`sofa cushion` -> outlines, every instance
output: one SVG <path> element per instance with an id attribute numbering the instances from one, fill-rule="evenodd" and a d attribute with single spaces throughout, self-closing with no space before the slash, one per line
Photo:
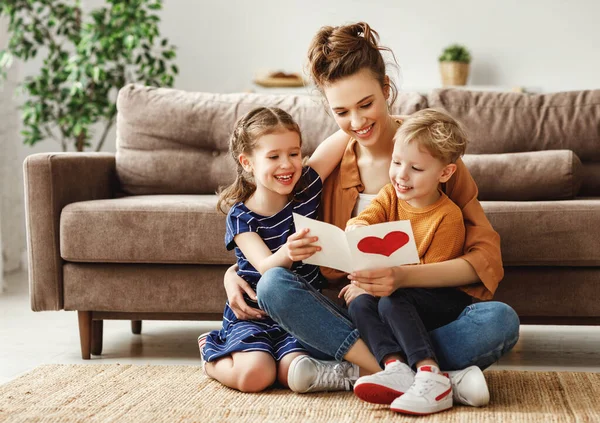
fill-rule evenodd
<path id="1" fill-rule="evenodd" d="M 593 199 L 581 199 L 562 201 L 526 202 L 518 201 L 482 201 L 483 208 L 494 229 L 500 234 L 503 261 L 505 266 L 600 266 L 600 253 L 597 232 L 589 228 L 600 228 L 600 198 Z"/>
<path id="2" fill-rule="evenodd" d="M 115 199 L 79 202 L 70 204 L 63 209 L 60 220 L 60 253 L 64 260 L 76 262 L 155 263 L 219 264 L 231 264 L 235 262 L 234 253 L 226 250 L 224 245 L 225 227 L 225 216 L 216 210 L 217 197 L 213 195 L 194 196 L 190 195 L 155 195 L 151 196 L 134 196 Z"/>
<path id="3" fill-rule="evenodd" d="M 466 126 L 470 140 L 467 150 L 468 154 L 492 154 L 565 149 L 574 151 L 586 168 L 590 164 L 600 162 L 600 90 L 574 91 L 534 95 L 520 93 L 498 92 L 480 92 L 455 89 L 433 90 L 428 97 L 429 107 L 439 107 L 444 109 Z M 581 191 L 591 195 L 600 195 L 600 187 L 595 179 L 589 180 L 584 177 Z"/>
<path id="4" fill-rule="evenodd" d="M 487 200 L 525 201 L 573 199 L 577 194 L 582 183 L 582 166 L 578 157 L 570 150 L 548 150 L 541 151 L 518 153 L 492 154 L 469 154 L 464 156 L 463 160 L 477 184 L 479 191 L 479 200 Z"/>
<path id="5" fill-rule="evenodd" d="M 303 135 L 303 153 L 310 154 L 319 143 L 338 129 L 333 119 L 328 113 L 320 97 L 304 95 L 230 94 L 195 93 L 171 89 L 147 87 L 139 85 L 128 85 L 120 90 L 117 102 L 118 113 L 117 124 L 117 145 L 116 168 L 123 190 L 131 194 L 213 194 L 219 186 L 230 184 L 235 178 L 234 163 L 228 153 L 228 141 L 236 120 L 251 109 L 261 106 L 270 106 L 282 108 L 291 114 L 299 124 Z M 400 93 L 391 112 L 398 114 L 409 114 L 427 106 L 426 98 L 417 93 Z"/>
<path id="6" fill-rule="evenodd" d="M 225 216 L 215 209 L 217 197 L 213 195 L 192 196 L 180 195 L 126 197 L 121 199 L 88 201 L 70 204 L 62 210 L 60 225 L 60 246 L 62 259 L 73 262 L 108 263 L 169 263 L 229 265 L 235 262 L 234 254 L 224 248 Z M 600 266 L 600 252 L 597 248 L 597 236 L 589 228 L 600 227 L 600 199 L 534 202 L 512 201 L 483 201 L 482 205 L 490 221 L 501 237 L 503 258 L 505 266 L 547 265 L 552 266 Z"/>

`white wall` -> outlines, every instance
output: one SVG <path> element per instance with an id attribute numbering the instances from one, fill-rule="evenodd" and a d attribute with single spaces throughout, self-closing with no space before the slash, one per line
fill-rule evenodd
<path id="1" fill-rule="evenodd" d="M 444 47 L 457 41 L 470 48 L 473 58 L 470 84 L 531 87 L 542 92 L 600 88 L 600 26 L 597 22 L 600 11 L 600 2 L 596 0 L 549 1 L 539 0 L 506 0 L 502 2 L 486 0 L 432 0 L 420 2 L 412 0 L 316 0 L 294 1 L 286 0 L 224 1 L 202 0 L 165 0 L 162 15 L 162 33 L 178 46 L 179 77 L 175 81 L 175 88 L 194 91 L 227 92 L 246 91 L 252 87 L 251 81 L 257 72 L 271 69 L 297 72 L 302 70 L 308 45 L 315 32 L 323 25 L 335 25 L 364 20 L 380 33 L 382 43 L 394 50 L 402 71 L 404 88 L 424 90 L 439 86 L 437 58 Z M 50 141 L 41 143 L 34 148 L 24 147 L 15 135 L 2 142 L 0 153 L 5 156 L 7 145 L 16 146 L 19 165 L 26 156 L 34 152 L 58 150 L 58 145 Z M 19 78 L 35 72 L 40 63 L 23 64 Z M 113 131 L 105 146 L 105 151 L 115 151 Z M 102 4 L 102 0 L 83 0 L 87 9 Z M 21 224 L 13 221 L 2 225 L 4 229 Z M 0 47 L 3 47 L 2 28 L 0 22 Z M 23 184 L 14 176 L 13 184 Z"/>
<path id="2" fill-rule="evenodd" d="M 549 1 L 543 0 L 506 0 L 502 2 L 487 0 L 432 0 L 421 2 L 410 0 L 311 0 L 297 1 L 283 0 L 227 1 L 191 0 L 164 0 L 161 30 L 178 48 L 177 64 L 181 70 L 174 88 L 195 91 L 222 92 L 237 92 L 251 89 L 253 76 L 260 71 L 269 70 L 302 71 L 309 42 L 317 30 L 324 25 L 336 25 L 364 20 L 380 33 L 382 44 L 392 48 L 400 65 L 404 89 L 429 89 L 440 85 L 437 58 L 444 47 L 455 42 L 464 44 L 471 50 L 473 58 L 470 84 L 531 87 L 542 92 L 600 88 L 600 25 L 596 22 L 600 12 L 600 0 Z M 23 66 L 23 75 L 35 72 L 39 64 L 29 62 Z M 103 0 L 83 0 L 87 9 L 103 4 Z M 105 147 L 105 151 L 114 151 L 114 135 Z M 20 150 L 20 158 L 35 150 L 26 147 Z M 49 141 L 45 146 L 46 150 L 58 148 Z"/>
<path id="3" fill-rule="evenodd" d="M 23 187 L 21 166 L 19 157 L 20 141 L 18 136 L 20 128 L 18 113 L 16 109 L 17 103 L 13 96 L 19 77 L 19 65 L 18 63 L 9 71 L 7 80 L 0 86 L 0 233 L 0 263 L 0 269 L 7 272 L 19 269 L 21 265 L 22 252 L 25 248 L 25 236 L 23 213 Z M 6 44 L 7 40 L 6 28 L 7 24 L 5 20 L 0 20 L 0 48 Z M 0 293 L 1 289 L 2 272 L 0 272 Z"/>
<path id="4" fill-rule="evenodd" d="M 600 88 L 600 27 L 597 22 L 600 12 L 600 3 L 596 0 L 552 1 L 542 0 L 501 1 L 479 0 L 431 0 L 427 1 L 391 0 L 369 1 L 364 0 L 248 1 L 172 1 L 167 1 L 163 15 L 163 30 L 179 47 L 180 76 L 176 86 L 188 90 L 231 92 L 247 89 L 255 70 L 267 67 L 296 71 L 301 69 L 311 37 L 323 25 L 336 25 L 362 20 L 367 22 L 380 33 L 382 42 L 393 49 L 402 68 L 406 87 L 432 87 L 440 84 L 436 58 L 444 47 L 453 42 L 463 43 L 473 52 L 473 84 L 511 86 L 520 85 L 537 87 L 549 91 Z"/>

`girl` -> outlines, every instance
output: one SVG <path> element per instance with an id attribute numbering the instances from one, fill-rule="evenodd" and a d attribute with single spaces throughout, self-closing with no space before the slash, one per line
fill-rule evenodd
<path id="1" fill-rule="evenodd" d="M 300 263 L 307 257 L 303 245 L 313 241 L 309 238 L 301 240 L 306 233 L 295 234 L 292 212 L 315 218 L 319 204 L 323 178 L 331 172 L 343 153 L 345 142 L 327 142 L 318 149 L 308 162 L 308 167 L 302 166 L 300 129 L 288 113 L 276 108 L 257 108 L 242 117 L 237 123 L 230 141 L 230 151 L 237 165 L 237 178 L 233 184 L 221 192 L 217 207 L 222 211 L 229 205 L 225 241 L 227 249 L 235 249 L 239 274 L 254 290 L 262 275 L 268 274 L 268 270 L 280 267 L 293 269 L 294 276 L 317 289 L 323 280 L 318 267 Z M 288 387 L 288 366 L 293 359 L 307 354 L 306 348 L 271 319 L 253 320 L 239 320 L 226 303 L 222 329 L 199 336 L 199 342 L 205 372 L 225 385 L 246 392 L 255 392 L 263 390 L 277 381 Z M 324 363 L 336 377 L 328 379 L 314 389 L 319 390 L 351 389 L 351 382 L 358 377 L 358 369 L 347 362 L 341 363 Z M 249 305 L 257 308 L 257 303 L 246 296 Z"/>
<path id="2" fill-rule="evenodd" d="M 394 85 L 387 75 L 381 51 L 386 49 L 378 44 L 378 34 L 364 22 L 337 27 L 323 27 L 313 38 L 308 54 L 310 74 L 326 100 L 340 129 L 326 141 L 341 139 L 349 141 L 341 162 L 328 178 L 323 189 L 322 219 L 343 229 L 348 220 L 359 213 L 388 181 L 388 171 L 393 148 L 393 138 L 400 121 L 389 113 L 389 107 L 397 95 Z M 503 275 L 499 236 L 490 225 L 477 199 L 477 187 L 462 161 L 458 159 L 456 171 L 443 187 L 445 194 L 460 207 L 464 217 L 466 236 L 462 257 L 447 261 L 417 266 L 403 266 L 356 273 L 349 276 L 359 288 L 378 296 L 388 296 L 401 287 L 433 287 L 466 286 L 468 295 L 485 300 L 491 299 Z M 480 302 L 467 306 L 455 321 L 438 328 L 429 328 L 431 340 L 440 365 L 444 370 L 467 369 L 451 376 L 454 401 L 474 405 L 483 405 L 478 396 L 474 398 L 470 393 L 487 389 L 480 369 L 491 365 L 514 346 L 518 339 L 519 320 L 513 309 L 499 302 Z M 259 286 L 259 304 L 269 315 L 305 344 L 310 345 L 327 356 L 339 359 L 343 357 L 374 373 L 382 369 L 371 370 L 352 360 L 365 358 L 346 355 L 352 349 L 355 329 L 341 310 L 322 300 L 322 296 L 305 284 L 273 279 L 270 284 Z M 242 306 L 239 300 L 240 292 L 249 292 L 250 288 L 230 270 L 225 277 L 225 285 L 232 308 L 243 316 L 256 314 L 256 310 Z M 394 380 L 390 389 L 406 391 L 413 381 L 412 375 L 405 374 Z M 345 280 L 344 275 L 339 272 L 324 269 L 324 276 L 333 281 Z M 302 366 L 295 362 L 290 369 L 310 367 L 312 359 L 301 357 Z"/>

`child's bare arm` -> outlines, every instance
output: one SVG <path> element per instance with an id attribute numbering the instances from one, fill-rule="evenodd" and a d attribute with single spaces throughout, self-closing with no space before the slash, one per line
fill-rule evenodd
<path id="1" fill-rule="evenodd" d="M 340 162 L 349 140 L 349 136 L 343 131 L 339 130 L 320 143 L 308 161 L 308 165 L 314 169 L 319 175 L 323 181 L 327 178 Z"/>
<path id="2" fill-rule="evenodd" d="M 309 257 L 321 248 L 309 245 L 316 241 L 316 237 L 306 237 L 308 230 L 306 229 L 289 236 L 287 242 L 273 254 L 257 233 L 253 232 L 247 232 L 236 235 L 235 240 L 237 245 L 252 265 L 259 273 L 263 274 L 269 269 L 275 267 L 281 267 L 290 268 L 294 261 L 300 261 Z"/>

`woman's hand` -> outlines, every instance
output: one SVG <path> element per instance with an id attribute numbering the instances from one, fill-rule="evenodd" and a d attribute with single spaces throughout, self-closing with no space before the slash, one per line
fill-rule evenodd
<path id="1" fill-rule="evenodd" d="M 284 248 L 285 248 L 287 257 L 294 262 L 304 260 L 312 256 L 316 252 L 321 250 L 320 246 L 311 245 L 319 239 L 316 236 L 312 237 L 308 236 L 309 228 L 305 228 L 289 236 Z"/>
<path id="2" fill-rule="evenodd" d="M 230 307 L 238 319 L 243 320 L 262 319 L 268 315 L 262 310 L 251 307 L 247 304 L 243 296 L 244 292 L 253 300 L 257 299 L 256 294 L 249 284 L 236 274 L 237 264 L 229 268 L 226 273 L 224 279 L 224 285 L 229 303 Z"/>
<path id="3" fill-rule="evenodd" d="M 348 307 L 354 299 L 360 295 L 365 294 L 369 294 L 365 290 L 354 285 L 348 284 L 341 289 L 338 298 L 344 297 L 345 302 Z"/>
<path id="4" fill-rule="evenodd" d="M 379 297 L 390 296 L 396 289 L 400 288 L 405 277 L 405 269 L 400 266 L 395 267 L 391 267 L 371 270 L 357 271 L 351 273 L 347 276 L 352 282 L 353 285 L 364 290 L 370 294 Z"/>

